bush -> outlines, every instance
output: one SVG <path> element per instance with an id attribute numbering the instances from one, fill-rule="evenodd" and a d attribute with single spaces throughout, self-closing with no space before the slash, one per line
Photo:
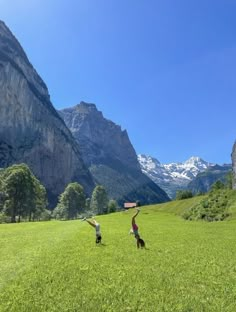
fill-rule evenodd
<path id="1" fill-rule="evenodd" d="M 191 191 L 187 190 L 178 190 L 176 193 L 176 200 L 180 200 L 184 199 L 191 198 L 193 197 L 193 193 Z"/>
<path id="2" fill-rule="evenodd" d="M 228 197 L 228 190 L 215 187 L 209 194 L 206 198 L 196 205 L 192 207 L 185 211 L 182 215 L 183 218 L 187 220 L 195 220 L 216 221 L 221 221 L 228 217 L 229 215 L 228 211 L 227 210 L 229 204 Z"/>
<path id="3" fill-rule="evenodd" d="M 0 224 L 5 223 L 10 223 L 11 221 L 10 217 L 5 214 L 1 212 L 0 213 Z"/>
<path id="4" fill-rule="evenodd" d="M 39 218 L 40 218 L 40 221 L 50 221 L 52 217 L 52 212 L 49 210 L 45 209 L 41 214 Z"/>

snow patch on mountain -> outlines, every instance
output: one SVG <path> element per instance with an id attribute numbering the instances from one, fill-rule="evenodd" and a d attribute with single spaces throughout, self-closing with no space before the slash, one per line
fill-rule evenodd
<path id="1" fill-rule="evenodd" d="M 175 198 L 176 190 L 186 188 L 189 182 L 190 182 L 196 177 L 198 173 L 202 172 L 209 168 L 210 166 L 214 166 L 215 164 L 205 161 L 199 157 L 191 157 L 183 163 L 179 162 L 176 163 L 162 164 L 157 159 L 147 155 L 139 154 L 138 158 L 142 171 L 163 189 L 164 189 L 171 198 Z"/>

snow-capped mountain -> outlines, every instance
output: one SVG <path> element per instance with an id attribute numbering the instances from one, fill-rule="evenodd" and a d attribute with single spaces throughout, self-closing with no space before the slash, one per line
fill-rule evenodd
<path id="1" fill-rule="evenodd" d="M 206 170 L 210 167 L 216 165 L 203 160 L 199 157 L 191 157 L 186 161 L 182 163 L 176 163 L 162 164 L 156 159 L 150 156 L 139 154 L 138 158 L 142 171 L 164 190 L 166 191 L 170 198 L 174 198 L 177 190 L 181 189 L 185 189 L 190 182 L 197 176 L 197 174 Z"/>

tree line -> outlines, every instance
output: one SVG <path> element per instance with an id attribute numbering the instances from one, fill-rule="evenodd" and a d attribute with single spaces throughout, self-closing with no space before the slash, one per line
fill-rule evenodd
<path id="1" fill-rule="evenodd" d="M 0 170 L 0 223 L 10 222 L 12 223 L 24 221 L 49 220 L 52 218 L 66 220 L 78 218 L 81 214 L 102 214 L 114 212 L 119 208 L 115 200 L 109 200 L 105 188 L 98 184 L 93 190 L 91 198 L 87 198 L 82 185 L 76 182 L 70 183 L 67 185 L 63 193 L 59 196 L 59 200 L 57 205 L 53 211 L 47 209 L 48 205 L 46 189 L 34 175 L 26 164 L 17 164 Z"/>

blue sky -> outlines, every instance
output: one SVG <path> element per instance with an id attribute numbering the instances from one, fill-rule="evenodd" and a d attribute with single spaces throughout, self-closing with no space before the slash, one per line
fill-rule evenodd
<path id="1" fill-rule="evenodd" d="M 131 141 L 137 153 L 143 153 L 155 157 L 163 163 L 184 161 L 193 156 L 199 156 L 208 161 L 222 164 L 231 162 L 230 156 L 236 135 L 236 2 L 232 0 L 108 0 L 0 0 L 0 17 L 8 26 L 20 42 L 33 65 L 48 86 L 52 102 L 57 109 L 73 106 L 82 100 L 95 103 L 104 116 L 127 130 Z"/>

